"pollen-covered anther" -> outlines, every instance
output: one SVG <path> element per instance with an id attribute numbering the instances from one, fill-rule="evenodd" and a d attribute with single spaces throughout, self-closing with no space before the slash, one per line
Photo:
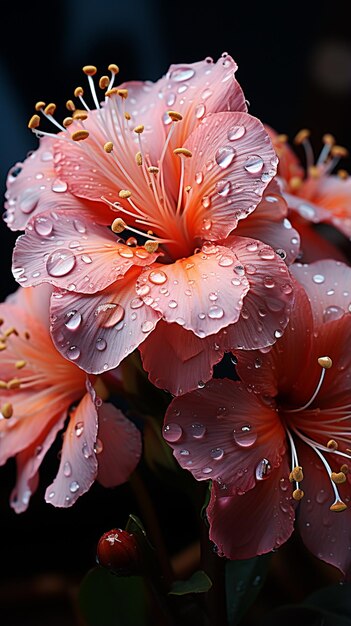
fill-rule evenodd
<path id="1" fill-rule="evenodd" d="M 19 360 L 17 361 L 16 361 L 15 365 L 16 369 L 21 369 L 25 367 L 27 363 L 26 362 L 25 360 Z"/>
<path id="2" fill-rule="evenodd" d="M 304 477 L 303 473 L 302 468 L 301 466 L 296 466 L 290 473 L 289 478 L 290 482 L 300 482 L 302 481 Z"/>
<path id="3" fill-rule="evenodd" d="M 11 403 L 9 402 L 8 402 L 1 406 L 1 412 L 4 418 L 7 419 L 11 418 L 13 414 L 13 407 Z"/>
<path id="4" fill-rule="evenodd" d="M 131 114 L 128 112 L 124 112 L 124 117 L 127 121 L 131 120 Z"/>
<path id="5" fill-rule="evenodd" d="M 55 112 L 57 107 L 56 108 L 56 104 L 52 103 L 50 103 L 45 107 L 44 112 L 47 115 L 54 115 Z"/>
<path id="6" fill-rule="evenodd" d="M 80 129 L 82 130 L 78 130 L 72 133 L 71 137 L 73 141 L 81 141 L 87 139 L 89 136 L 89 132 L 86 130 Z"/>
<path id="7" fill-rule="evenodd" d="M 76 108 L 74 102 L 71 100 L 67 100 L 66 102 L 66 106 L 67 110 L 71 111 L 71 112 L 75 111 Z"/>
<path id="8" fill-rule="evenodd" d="M 84 65 L 82 69 L 84 73 L 88 76 L 93 76 L 96 74 L 97 70 L 97 69 L 95 66 L 91 65 Z"/>
<path id="9" fill-rule="evenodd" d="M 299 145 L 303 143 L 304 141 L 310 137 L 310 131 L 307 129 L 301 129 L 296 135 L 294 139 L 294 143 L 297 145 Z"/>
<path id="10" fill-rule="evenodd" d="M 73 112 L 72 116 L 74 120 L 84 121 L 85 120 L 88 118 L 88 113 L 84 110 L 83 110 L 78 109 Z"/>
<path id="11" fill-rule="evenodd" d="M 28 123 L 28 128 L 31 129 L 35 129 L 39 127 L 40 123 L 40 117 L 36 114 L 34 114 L 30 119 Z"/>
<path id="12" fill-rule="evenodd" d="M 11 390 L 12 389 L 16 389 L 20 387 L 21 383 L 20 379 L 16 378 L 14 378 L 7 382 L 7 388 Z"/>
<path id="13" fill-rule="evenodd" d="M 328 508 L 332 511 L 337 512 L 341 512 L 347 509 L 347 506 L 344 502 L 340 500 L 337 500 Z"/>
<path id="14" fill-rule="evenodd" d="M 149 166 L 148 169 L 149 172 L 153 174 L 158 174 L 160 170 L 159 169 L 157 166 Z"/>
<path id="15" fill-rule="evenodd" d="M 349 178 L 349 173 L 344 169 L 339 169 L 337 172 L 338 177 L 343 180 L 345 180 Z"/>
<path id="16" fill-rule="evenodd" d="M 84 91 L 82 87 L 81 86 L 77 86 L 79 87 L 76 87 L 74 91 L 74 95 L 75 97 L 79 97 L 84 95 Z"/>
<path id="17" fill-rule="evenodd" d="M 131 197 L 132 194 L 130 190 L 120 190 L 119 195 L 119 197 L 123 199 L 127 199 Z"/>
<path id="18" fill-rule="evenodd" d="M 346 483 L 346 474 L 345 476 L 344 472 L 341 471 L 339 472 L 332 472 L 331 475 L 331 480 L 336 484 L 343 484 L 345 481 Z"/>
<path id="19" fill-rule="evenodd" d="M 99 86 L 102 90 L 107 88 L 110 82 L 110 81 L 109 77 L 104 75 L 105 76 L 101 76 L 99 80 Z"/>
<path id="20" fill-rule="evenodd" d="M 340 471 L 344 473 L 345 474 L 347 474 L 349 470 L 349 466 L 346 464 L 342 464 L 340 468 Z"/>
<path id="21" fill-rule="evenodd" d="M 118 74 L 119 72 L 119 67 L 115 64 L 109 64 L 108 69 L 110 71 L 114 74 Z"/>
<path id="22" fill-rule="evenodd" d="M 168 110 L 170 111 L 167 111 L 168 116 L 170 117 L 173 122 L 181 121 L 183 118 L 183 117 L 179 112 L 172 110 Z"/>
<path id="23" fill-rule="evenodd" d="M 318 360 L 318 364 L 324 369 L 330 369 L 332 366 L 332 360 L 329 356 L 325 356 L 323 357 L 319 357 Z"/>
<path id="24" fill-rule="evenodd" d="M 289 188 L 293 191 L 297 191 L 301 186 L 303 182 L 302 178 L 298 176 L 293 176 L 289 181 Z"/>
<path id="25" fill-rule="evenodd" d="M 182 155 L 188 158 L 192 157 L 192 152 L 189 150 L 183 147 L 178 147 L 180 148 L 176 148 L 173 150 L 174 154 L 178 155 Z"/>
<path id="26" fill-rule="evenodd" d="M 37 111 L 41 111 L 46 105 L 46 103 L 42 101 L 38 101 L 35 105 L 35 110 Z"/>
<path id="27" fill-rule="evenodd" d="M 333 439 L 332 439 L 327 442 L 327 448 L 331 450 L 337 450 L 338 448 L 338 443 Z"/>
<path id="28" fill-rule="evenodd" d="M 292 496 L 294 500 L 299 501 L 304 497 L 304 491 L 298 488 L 293 491 Z"/>
<path id="29" fill-rule="evenodd" d="M 282 134 L 277 135 L 276 140 L 277 143 L 286 143 L 288 140 L 288 135 L 284 133 Z"/>
<path id="30" fill-rule="evenodd" d="M 144 125 L 140 124 L 141 125 L 137 125 L 133 130 L 136 134 L 139 134 L 143 133 L 144 129 Z"/>
<path id="31" fill-rule="evenodd" d="M 117 89 L 117 93 L 121 98 L 126 99 L 128 96 L 128 89 Z"/>
<path id="32" fill-rule="evenodd" d="M 112 222 L 111 226 L 111 230 L 115 233 L 117 234 L 122 232 L 128 227 L 122 218 L 117 218 Z"/>
<path id="33" fill-rule="evenodd" d="M 316 179 L 321 177 L 321 171 L 317 166 L 313 165 L 308 168 L 308 173 L 311 178 L 315 178 Z"/>
<path id="34" fill-rule="evenodd" d="M 158 248 L 158 242 L 151 240 L 147 240 L 144 245 L 145 249 L 150 253 L 156 252 Z"/>
<path id="35" fill-rule="evenodd" d="M 64 119 L 62 123 L 65 128 L 66 128 L 72 124 L 74 120 L 73 121 L 73 117 L 68 117 L 64 118 Z"/>
<path id="36" fill-rule="evenodd" d="M 18 336 L 19 334 L 16 328 L 14 327 L 10 327 L 4 331 L 4 336 L 7 337 L 11 337 L 9 336 L 14 335 Z"/>
<path id="37" fill-rule="evenodd" d="M 110 141 L 109 141 L 105 143 L 103 147 L 104 147 L 104 151 L 107 153 L 111 153 L 113 151 L 113 147 L 114 147 L 112 142 Z"/>
<path id="38" fill-rule="evenodd" d="M 185 192 L 189 193 L 191 191 L 192 187 L 189 185 L 188 184 L 185 188 Z"/>
<path id="39" fill-rule="evenodd" d="M 135 160 L 138 166 L 142 166 L 143 161 L 141 152 L 137 152 L 135 156 Z"/>
<path id="40" fill-rule="evenodd" d="M 348 151 L 345 147 L 337 145 L 333 145 L 331 149 L 331 153 L 333 157 L 347 158 L 349 156 L 349 152 Z"/>
<path id="41" fill-rule="evenodd" d="M 332 146 L 335 144 L 335 140 L 334 136 L 329 133 L 325 133 L 327 134 L 324 134 L 322 139 L 323 143 L 328 145 Z"/>
<path id="42" fill-rule="evenodd" d="M 105 92 L 105 96 L 110 97 L 117 94 L 119 90 L 115 87 L 113 87 Z"/>

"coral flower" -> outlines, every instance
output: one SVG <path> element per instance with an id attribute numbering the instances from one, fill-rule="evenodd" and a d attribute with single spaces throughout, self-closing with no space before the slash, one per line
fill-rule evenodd
<path id="1" fill-rule="evenodd" d="M 350 504 L 351 483 L 348 471 L 351 455 L 351 354 L 349 340 L 351 335 L 350 290 L 351 270 L 345 265 L 332 260 L 294 267 L 294 273 L 306 290 L 297 283 L 295 304 L 284 336 L 268 352 L 254 351 L 238 353 L 237 371 L 242 381 L 213 380 L 202 389 L 172 400 L 167 412 L 163 432 L 181 466 L 192 472 L 197 480 L 213 479 L 211 497 L 207 513 L 210 525 L 210 536 L 222 554 L 234 559 L 249 558 L 276 548 L 288 539 L 292 532 L 295 515 L 303 541 L 316 556 L 346 572 L 351 565 L 351 509 L 346 507 Z"/>
<path id="2" fill-rule="evenodd" d="M 307 262 L 328 257 L 343 259 L 341 253 L 332 242 L 327 240 L 317 231 L 312 226 L 321 223 L 330 224 L 350 240 L 351 234 L 351 180 L 344 169 L 340 169 L 337 174 L 332 174 L 341 158 L 349 156 L 345 147 L 335 145 L 335 138 L 329 134 L 324 135 L 323 140 L 324 146 L 316 162 L 315 161 L 308 130 L 301 130 L 295 138 L 295 144 L 302 145 L 306 154 L 306 171 L 288 144 L 286 135 L 279 135 L 271 129 L 267 128 L 279 158 L 278 177 L 280 181 L 283 194 L 291 211 L 289 216 L 302 237 L 303 245 L 303 257 Z"/>
<path id="3" fill-rule="evenodd" d="M 89 373 L 98 373 L 116 366 L 139 345 L 144 365 L 153 383 L 178 395 L 211 378 L 213 364 L 220 360 L 224 351 L 234 348 L 256 348 L 272 345 L 282 333 L 288 321 L 293 295 L 290 277 L 283 257 L 292 262 L 299 250 L 299 238 L 286 218 L 287 206 L 271 180 L 276 173 L 277 159 L 268 135 L 260 121 L 248 114 L 243 94 L 234 76 L 237 64 L 226 54 L 215 65 L 211 59 L 190 65 L 172 66 L 166 76 L 156 83 L 127 83 L 115 89 L 105 76 L 98 83 L 107 90 L 101 108 L 92 81 L 97 68 L 85 66 L 96 110 L 74 110 L 57 136 L 44 132 L 40 149 L 24 163 L 23 170 L 9 183 L 7 222 L 13 227 L 24 226 L 22 202 L 30 216 L 25 235 L 19 238 L 14 254 L 14 274 L 23 287 L 48 281 L 56 287 L 52 300 L 52 336 L 59 351 Z M 37 104 L 37 109 L 53 121 L 54 105 Z M 75 311 L 80 320 L 73 332 L 65 323 Z M 87 106 L 80 86 L 74 91 L 82 107 Z M 35 114 L 28 125 L 38 132 L 39 117 Z M 125 230 L 133 235 L 126 241 L 115 236 Z M 112 79 L 118 70 L 111 66 Z M 28 209 L 29 196 L 34 200 Z"/>
<path id="4" fill-rule="evenodd" d="M 72 506 L 79 496 L 86 492 L 96 478 L 103 486 L 110 487 L 125 482 L 138 463 L 141 452 L 141 436 L 136 427 L 116 408 L 108 402 L 103 402 L 97 394 L 105 386 L 98 377 L 87 377 L 82 370 L 62 357 L 52 344 L 48 326 L 50 287 L 43 286 L 25 291 L 21 288 L 4 303 L 0 304 L 1 329 L 0 344 L 0 464 L 4 464 L 10 457 L 15 457 L 17 465 L 17 483 L 11 495 L 11 505 L 17 513 L 26 510 L 31 496 L 37 488 L 39 480 L 39 467 L 59 431 L 63 429 L 68 418 L 63 443 L 59 469 L 56 477 L 46 491 L 46 501 L 56 506 L 65 507 Z M 77 321 L 77 317 L 72 316 L 68 324 L 73 328 Z"/>

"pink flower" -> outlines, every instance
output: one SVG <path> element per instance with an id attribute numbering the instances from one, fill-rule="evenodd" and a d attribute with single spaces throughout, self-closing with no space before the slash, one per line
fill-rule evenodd
<path id="1" fill-rule="evenodd" d="M 10 457 L 15 457 L 17 465 L 17 483 L 11 495 L 11 505 L 17 513 L 26 510 L 31 496 L 37 488 L 39 480 L 39 467 L 46 453 L 69 417 L 65 432 L 58 474 L 46 491 L 45 500 L 56 506 L 65 507 L 72 506 L 79 496 L 86 492 L 96 478 L 103 486 L 110 487 L 125 482 L 138 463 L 141 452 L 141 436 L 136 427 L 112 404 L 102 401 L 97 394 L 105 389 L 103 382 L 97 377 L 88 378 L 84 372 L 61 356 L 54 347 L 49 334 L 48 319 L 50 288 L 44 286 L 35 289 L 19 290 L 0 306 L 1 330 L 0 347 L 1 351 L 0 368 L 0 464 L 4 464 Z M 68 327 L 73 329 L 79 317 L 78 313 L 67 320 Z"/>
<path id="2" fill-rule="evenodd" d="M 296 298 L 289 324 L 282 338 L 268 351 L 238 352 L 237 371 L 242 381 L 213 380 L 202 389 L 173 400 L 168 408 L 163 432 L 181 466 L 191 472 L 197 480 L 212 479 L 211 499 L 207 512 L 210 525 L 210 537 L 224 555 L 233 559 L 249 558 L 276 548 L 286 541 L 292 533 L 295 515 L 303 541 L 316 556 L 346 572 L 351 563 L 350 543 L 351 539 L 350 478 L 348 467 L 351 456 L 350 378 L 351 358 L 349 339 L 351 330 L 350 291 L 351 270 L 345 265 L 331 260 L 309 265 L 296 265 L 293 272 L 306 290 L 296 283 Z"/>
<path id="3" fill-rule="evenodd" d="M 313 151 L 309 138 L 309 131 L 305 130 L 300 131 L 295 139 L 295 143 L 304 147 L 306 155 L 306 170 L 288 144 L 286 135 L 278 135 L 273 129 L 266 127 L 279 157 L 278 179 L 282 188 L 282 192 L 290 210 L 289 218 L 302 236 L 304 260 L 309 261 L 330 257 L 345 260 L 339 249 L 312 227 L 317 223 L 329 223 L 349 239 L 351 235 L 351 180 L 344 170 L 339 170 L 338 175 L 332 173 L 342 157 L 346 157 L 348 153 L 345 148 L 335 145 L 335 139 L 328 133 L 323 138 L 323 149 L 315 163 Z"/>
<path id="4" fill-rule="evenodd" d="M 277 158 L 262 123 L 247 113 L 243 94 L 233 75 L 238 67 L 227 54 L 215 64 L 210 60 L 190 65 L 172 66 L 166 76 L 156 83 L 126 83 L 118 89 L 109 86 L 103 107 L 99 107 L 92 76 L 96 68 L 86 67 L 96 110 L 73 113 L 73 122 L 58 136 L 45 136 L 35 157 L 26 161 L 22 171 L 9 187 L 8 220 L 16 228 L 24 225 L 22 202 L 28 198 L 28 185 L 34 185 L 36 202 L 24 236 L 18 240 L 14 254 L 14 274 L 23 287 L 49 281 L 57 288 L 52 299 L 52 337 L 60 352 L 88 372 L 98 373 L 115 367 L 139 345 L 143 361 L 153 383 L 179 395 L 211 377 L 213 365 L 221 359 L 225 350 L 242 347 L 248 349 L 272 345 L 286 326 L 293 297 L 291 281 L 283 257 L 292 262 L 299 251 L 299 237 L 286 218 L 287 207 L 271 178 L 276 174 Z M 124 230 L 149 239 L 140 246 L 134 236 L 125 241 L 114 236 Z M 74 309 L 82 319 L 73 333 L 65 323 Z M 38 173 L 43 173 L 45 190 L 35 183 Z M 29 126 L 37 127 L 38 119 L 34 116 Z M 80 87 L 76 93 L 85 104 Z M 54 159 L 45 162 L 50 152 Z M 112 222 L 112 232 L 105 227 Z"/>

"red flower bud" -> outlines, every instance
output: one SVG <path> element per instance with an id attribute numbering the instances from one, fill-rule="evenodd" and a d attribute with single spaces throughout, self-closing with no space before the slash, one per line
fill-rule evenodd
<path id="1" fill-rule="evenodd" d="M 108 569 L 113 573 L 121 576 L 136 575 L 141 573 L 141 559 L 140 551 L 136 537 L 132 534 L 124 530 L 118 529 L 112 529 L 102 535 L 98 543 L 97 550 L 97 560 L 98 564 Z"/>

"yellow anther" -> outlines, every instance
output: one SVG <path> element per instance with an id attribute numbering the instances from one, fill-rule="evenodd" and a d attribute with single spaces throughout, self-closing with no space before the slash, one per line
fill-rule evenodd
<path id="1" fill-rule="evenodd" d="M 104 75 L 99 80 L 99 85 L 100 89 L 106 89 L 108 86 L 110 81 L 109 77 Z"/>
<path id="2" fill-rule="evenodd" d="M 128 96 L 128 89 L 117 89 L 117 93 L 121 98 L 126 99 Z"/>
<path id="3" fill-rule="evenodd" d="M 297 176 L 293 176 L 289 181 L 289 186 L 291 190 L 291 191 L 295 191 L 299 189 L 301 186 L 303 181 L 301 177 Z"/>
<path id="4" fill-rule="evenodd" d="M 38 127 L 40 123 L 40 117 L 36 114 L 34 114 L 30 119 L 28 123 L 28 127 L 29 129 L 33 129 L 38 128 Z"/>
<path id="5" fill-rule="evenodd" d="M 14 389 L 19 388 L 21 383 L 20 379 L 16 378 L 14 378 L 10 380 L 7 385 L 8 389 Z"/>
<path id="6" fill-rule="evenodd" d="M 79 141 L 87 139 L 89 135 L 89 132 L 86 130 L 81 129 L 83 130 L 78 130 L 72 133 L 71 137 L 73 140 L 74 141 Z"/>
<path id="7" fill-rule="evenodd" d="M 82 69 L 85 74 L 89 76 L 93 76 L 96 74 L 97 70 L 98 69 L 94 66 L 92 65 L 87 65 L 82 68 Z"/>
<path id="8" fill-rule="evenodd" d="M 18 336 L 19 333 L 15 327 L 10 327 L 4 331 L 4 336 L 7 337 L 8 337 L 14 334 L 14 335 Z"/>
<path id="9" fill-rule="evenodd" d="M 126 228 L 127 226 L 123 219 L 121 218 L 117 218 L 112 222 L 111 226 L 111 230 L 115 233 L 119 233 L 123 232 Z"/>
<path id="10" fill-rule="evenodd" d="M 309 138 L 310 134 L 310 131 L 307 129 L 301 129 L 297 134 L 294 139 L 294 142 L 297 146 L 298 145 L 302 144 L 305 140 Z"/>
<path id="11" fill-rule="evenodd" d="M 332 366 L 332 360 L 329 356 L 325 356 L 323 357 L 319 357 L 318 359 L 318 363 L 322 368 L 326 369 L 330 369 Z"/>
<path id="12" fill-rule="evenodd" d="M 343 484 L 345 481 L 346 483 L 346 476 L 343 471 L 337 472 L 339 473 L 333 472 L 331 474 L 331 480 L 336 484 Z"/>
<path id="13" fill-rule="evenodd" d="M 56 109 L 56 104 L 52 103 L 50 103 L 45 107 L 44 112 L 47 115 L 51 115 L 51 116 L 55 113 Z"/>
<path id="14" fill-rule="evenodd" d="M 191 191 L 192 187 L 189 185 L 188 184 L 185 188 L 185 192 L 189 193 Z"/>
<path id="15" fill-rule="evenodd" d="M 149 172 L 153 174 L 158 174 L 160 170 L 159 169 L 157 166 L 149 166 L 148 169 Z"/>
<path id="16" fill-rule="evenodd" d="M 300 489 L 295 489 L 292 494 L 293 499 L 297 501 L 301 501 L 304 496 L 304 491 Z"/>
<path id="17" fill-rule="evenodd" d="M 175 122 L 180 121 L 184 118 L 183 117 L 179 112 L 171 110 L 170 110 L 166 112 L 172 120 L 173 121 Z"/>
<path id="18" fill-rule="evenodd" d="M 119 197 L 123 199 L 126 199 L 130 198 L 132 194 L 130 190 L 121 190 L 119 193 Z"/>
<path id="19" fill-rule="evenodd" d="M 338 443 L 334 440 L 332 439 L 327 442 L 327 448 L 333 450 L 337 450 L 338 448 Z"/>
<path id="20" fill-rule="evenodd" d="M 115 87 L 108 90 L 105 92 L 105 96 L 109 97 L 113 95 L 116 95 L 117 94 L 119 90 Z"/>
<path id="21" fill-rule="evenodd" d="M 135 133 L 139 134 L 143 133 L 144 129 L 144 125 L 140 124 L 141 125 L 138 125 L 133 129 Z"/>
<path id="22" fill-rule="evenodd" d="M 87 111 L 78 109 L 75 111 L 74 111 L 72 116 L 74 120 L 78 120 L 83 121 L 87 119 L 88 118 L 88 114 Z"/>
<path id="23" fill-rule="evenodd" d="M 124 115 L 124 116 L 127 121 L 131 120 L 131 116 L 129 112 L 125 112 Z"/>
<path id="24" fill-rule="evenodd" d="M 0 341 L 0 351 L 1 351 L 5 350 L 7 346 L 5 345 L 7 344 L 2 341 Z"/>
<path id="25" fill-rule="evenodd" d="M 337 500 L 334 504 L 329 507 L 331 511 L 338 512 L 339 512 L 343 511 L 347 509 L 347 505 L 342 501 L 341 500 Z"/>
<path id="26" fill-rule="evenodd" d="M 115 64 L 109 64 L 108 69 L 110 71 L 114 74 L 118 74 L 119 72 L 119 67 Z"/>
<path id="27" fill-rule="evenodd" d="M 11 403 L 7 402 L 1 408 L 1 412 L 4 418 L 8 419 L 12 417 L 13 413 L 13 407 Z"/>
<path id="28" fill-rule="evenodd" d="M 42 101 L 38 101 L 35 105 L 35 110 L 38 111 L 42 110 L 46 105 L 46 103 Z"/>
<path id="29" fill-rule="evenodd" d="M 0 389 L 7 389 L 7 382 L 2 380 L 0 380 Z"/>
<path id="30" fill-rule="evenodd" d="M 342 466 L 341 464 L 340 471 L 343 472 L 345 474 L 347 474 L 349 470 L 349 468 L 347 464 L 343 464 Z"/>
<path id="31" fill-rule="evenodd" d="M 182 148 L 177 148 L 173 150 L 174 154 L 178 155 L 182 155 L 189 158 L 190 157 L 192 157 L 192 152 L 189 150 L 185 148 L 181 147 Z"/>
<path id="32" fill-rule="evenodd" d="M 79 86 L 75 88 L 74 92 L 74 96 L 77 97 L 82 96 L 84 95 L 84 91 L 82 87 L 80 86 Z"/>
<path id="33" fill-rule="evenodd" d="M 340 169 L 337 171 L 337 175 L 343 180 L 345 180 L 349 178 L 349 176 L 348 172 L 344 169 Z"/>
<path id="34" fill-rule="evenodd" d="M 71 117 L 65 117 L 63 121 L 63 125 L 65 128 L 69 126 L 73 123 L 73 118 Z"/>
<path id="35" fill-rule="evenodd" d="M 335 139 L 332 134 L 326 133 L 328 134 L 324 134 L 322 139 L 323 143 L 331 146 L 335 144 Z"/>
<path id="36" fill-rule="evenodd" d="M 274 141 L 274 142 L 281 143 L 286 143 L 288 140 L 288 135 L 286 134 L 278 134 Z"/>
<path id="37" fill-rule="evenodd" d="M 21 369 L 25 367 L 27 363 L 26 362 L 25 360 L 18 360 L 17 362 L 16 360 L 15 366 L 17 369 Z"/>
<path id="38" fill-rule="evenodd" d="M 301 466 L 296 466 L 291 472 L 289 476 L 290 483 L 291 482 L 301 482 L 303 479 L 304 478 L 302 468 Z"/>
<path id="39" fill-rule="evenodd" d="M 309 176 L 316 179 L 321 177 L 321 170 L 316 166 L 314 165 L 309 167 L 308 172 Z"/>
<path id="40" fill-rule="evenodd" d="M 349 156 L 349 152 L 348 151 L 345 147 L 337 145 L 334 145 L 331 149 L 331 153 L 333 157 L 337 157 L 346 158 Z"/>
<path id="41" fill-rule="evenodd" d="M 109 141 L 104 144 L 104 148 L 105 152 L 110 153 L 113 151 L 113 143 L 110 141 Z"/>
<path id="42" fill-rule="evenodd" d="M 137 152 L 135 156 L 135 160 L 138 166 L 141 166 L 143 161 L 141 152 Z"/>
<path id="43" fill-rule="evenodd" d="M 70 111 L 75 111 L 76 108 L 74 102 L 71 100 L 67 100 L 66 103 L 66 108 Z"/>
<path id="44" fill-rule="evenodd" d="M 158 248 L 158 242 L 151 240 L 147 240 L 144 245 L 145 249 L 150 253 L 156 252 Z"/>

